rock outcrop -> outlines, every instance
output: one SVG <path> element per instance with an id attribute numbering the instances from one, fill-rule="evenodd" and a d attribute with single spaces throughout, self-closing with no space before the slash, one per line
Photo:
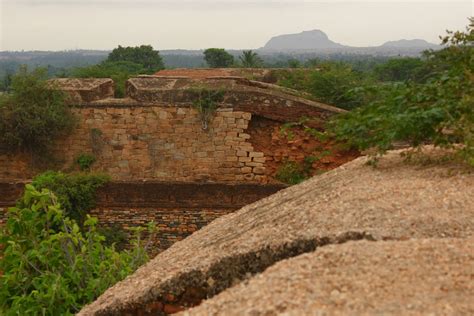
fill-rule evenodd
<path id="1" fill-rule="evenodd" d="M 229 288 L 249 278 L 248 286 L 254 288 L 253 281 L 266 283 L 256 298 L 268 295 L 278 297 L 285 289 L 272 284 L 273 273 L 279 273 L 282 263 L 263 273 L 265 269 L 284 259 L 295 257 L 295 265 L 301 268 L 292 280 L 301 286 L 300 290 L 304 292 L 306 282 L 300 278 L 313 269 L 325 270 L 325 280 L 334 285 L 333 289 L 320 292 L 321 301 L 315 301 L 308 308 L 326 304 L 329 311 L 343 313 L 349 311 L 373 313 L 392 311 L 409 314 L 412 302 L 416 302 L 415 311 L 427 309 L 443 290 L 430 288 L 430 284 L 447 285 L 448 295 L 438 302 L 461 312 L 473 309 L 468 300 L 473 297 L 472 287 L 457 283 L 472 278 L 472 247 L 464 246 L 474 235 L 474 174 L 452 165 L 410 165 L 403 162 L 399 152 L 391 152 L 381 160 L 377 168 L 365 166 L 366 158 L 362 157 L 320 176 L 315 177 L 299 185 L 285 189 L 269 197 L 247 206 L 236 212 L 222 217 L 160 254 L 134 274 L 105 292 L 98 300 L 82 310 L 79 315 L 152 315 L 188 308 L 225 291 L 243 291 Z M 393 279 L 398 275 L 401 279 L 396 282 L 381 281 L 367 287 L 367 295 L 351 293 L 351 286 L 362 289 L 363 285 L 350 283 L 343 278 L 366 261 L 357 262 L 358 258 L 366 260 L 368 267 L 360 271 L 360 282 L 374 282 L 388 273 Z M 378 291 L 404 290 L 409 283 L 427 299 L 403 299 L 395 294 L 388 295 L 387 301 L 376 302 Z M 232 298 L 223 293 L 203 305 L 197 312 L 215 311 L 224 315 L 225 306 L 219 303 Z M 269 304 L 269 309 L 282 312 L 287 309 L 303 315 L 311 310 L 302 305 L 297 307 L 283 300 L 281 306 Z M 338 297 L 341 293 L 346 295 L 346 306 L 324 301 L 331 293 Z M 456 278 L 431 268 L 437 262 L 441 270 L 458 269 Z M 241 292 L 229 292 L 239 300 L 246 300 Z M 415 250 L 423 251 L 426 247 L 426 258 L 422 260 Z M 444 276 L 448 283 L 435 283 L 438 276 Z M 337 267 L 348 270 L 339 272 L 332 277 L 330 271 L 337 272 Z M 307 291 L 319 291 L 317 283 Z M 399 302 L 403 304 L 395 308 L 389 302 Z M 349 261 L 336 263 L 338 256 Z M 420 276 L 410 269 L 420 269 Z M 417 266 L 409 266 L 403 271 L 404 263 Z M 292 293 L 298 296 L 306 297 L 304 293 Z M 243 305 L 241 311 L 245 312 L 248 305 Z"/>

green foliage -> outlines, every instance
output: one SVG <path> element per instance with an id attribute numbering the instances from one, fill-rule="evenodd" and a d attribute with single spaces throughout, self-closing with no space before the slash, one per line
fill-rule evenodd
<path id="1" fill-rule="evenodd" d="M 376 66 L 374 70 L 376 76 L 378 80 L 385 81 L 404 81 L 417 78 L 424 66 L 424 62 L 419 58 L 403 57 L 405 58 L 395 58 L 391 59 L 384 63 Z"/>
<path id="2" fill-rule="evenodd" d="M 254 52 L 251 50 L 243 50 L 242 54 L 239 58 L 244 68 L 256 68 L 261 67 L 261 66 L 263 62 L 256 52 Z"/>
<path id="3" fill-rule="evenodd" d="M 60 204 L 65 212 L 65 215 L 75 220 L 81 227 L 86 217 L 87 213 L 95 207 L 95 198 L 96 190 L 109 181 L 109 177 L 102 174 L 85 174 L 81 173 L 75 174 L 65 174 L 61 172 L 48 171 L 34 178 L 32 184 L 39 190 L 45 188 L 53 192 L 57 197 Z"/>
<path id="4" fill-rule="evenodd" d="M 110 246 L 114 245 L 115 248 L 119 250 L 124 250 L 128 244 L 129 240 L 129 238 L 128 234 L 124 231 L 122 227 L 116 224 L 109 227 L 100 227 L 97 229 L 100 234 L 104 236 L 105 240 L 105 245 Z"/>
<path id="5" fill-rule="evenodd" d="M 108 288 L 124 278 L 148 260 L 145 250 L 137 235 L 134 241 L 132 250 L 119 252 L 112 247 L 104 246 L 104 238 L 96 230 L 97 219 L 88 217 L 84 224 L 84 234 L 76 222 L 66 216 L 53 193 L 45 189 L 38 191 L 31 185 L 27 185 L 23 196 L 16 207 L 9 209 L 7 222 L 0 233 L 0 244 L 5 245 L 0 262 L 0 271 L 4 272 L 0 277 L 0 311 L 6 315 L 72 315 L 78 312 L 84 305 L 93 301 Z"/>
<path id="6" fill-rule="evenodd" d="M 113 62 L 111 63 L 122 62 L 132 63 L 136 64 L 141 65 L 147 74 L 152 74 L 159 70 L 163 69 L 164 67 L 163 61 L 158 51 L 155 51 L 151 45 L 142 45 L 138 47 L 123 47 L 119 45 L 117 49 L 116 47 L 109 55 L 106 62 Z"/>
<path id="7" fill-rule="evenodd" d="M 92 165 L 96 160 L 96 157 L 90 154 L 82 153 L 84 154 L 80 154 L 76 159 L 76 163 L 78 164 L 81 171 L 85 171 L 90 170 L 90 169 Z"/>
<path id="8" fill-rule="evenodd" d="M 207 130 L 211 118 L 214 114 L 218 107 L 218 103 L 222 101 L 224 97 L 224 91 L 220 90 L 213 90 L 203 87 L 198 87 L 189 90 L 197 96 L 193 104 L 198 111 L 201 119 L 202 125 L 203 130 Z"/>
<path id="9" fill-rule="evenodd" d="M 116 62 L 106 61 L 96 65 L 74 69 L 71 74 L 73 77 L 82 78 L 110 78 L 114 80 L 115 84 L 115 97 L 125 97 L 125 82 L 131 77 L 137 75 L 146 73 L 147 69 L 143 65 L 128 61 L 118 61 Z"/>
<path id="10" fill-rule="evenodd" d="M 291 68 L 300 68 L 301 66 L 301 64 L 299 60 L 295 59 L 289 59 L 287 62 L 288 67 Z"/>
<path id="11" fill-rule="evenodd" d="M 289 72 L 282 72 L 278 84 L 289 88 L 306 92 L 312 95 L 314 99 L 346 109 L 351 109 L 360 106 L 363 102 L 358 95 L 350 94 L 351 90 L 365 84 L 369 79 L 364 77 L 357 73 L 347 64 L 336 62 L 323 62 L 317 65 L 318 68 L 310 70 L 306 69 L 297 70 Z"/>
<path id="12" fill-rule="evenodd" d="M 277 171 L 275 176 L 277 180 L 287 184 L 294 185 L 300 183 L 306 179 L 307 177 L 302 169 L 301 165 L 293 161 L 286 161 L 279 167 Z"/>
<path id="13" fill-rule="evenodd" d="M 65 94 L 60 91 L 52 89 L 45 79 L 46 74 L 44 69 L 37 69 L 30 73 L 26 67 L 21 67 L 18 73 L 12 77 L 11 93 L 0 96 L 0 142 L 8 146 L 13 150 L 24 150 L 35 153 L 39 156 L 47 151 L 57 138 L 70 132 L 74 124 L 75 120 L 71 111 L 65 102 Z"/>
<path id="14" fill-rule="evenodd" d="M 217 48 L 209 48 L 204 51 L 204 58 L 208 65 L 212 68 L 222 68 L 231 67 L 234 63 L 234 57 L 223 49 Z"/>
<path id="15" fill-rule="evenodd" d="M 432 70 L 424 83 L 419 83 L 412 81 L 400 84 L 390 84 L 378 89 L 376 95 L 368 105 L 341 116 L 333 124 L 332 129 L 338 138 L 348 142 L 362 150 L 373 147 L 377 148 L 380 154 L 391 148 L 393 142 L 398 141 L 408 142 L 415 147 L 425 143 L 431 143 L 436 146 L 457 148 L 462 156 L 474 166 L 474 34 L 472 20 L 466 32 L 449 33 L 442 41 L 447 46 L 441 51 L 425 53 L 429 62 L 432 66 Z"/>

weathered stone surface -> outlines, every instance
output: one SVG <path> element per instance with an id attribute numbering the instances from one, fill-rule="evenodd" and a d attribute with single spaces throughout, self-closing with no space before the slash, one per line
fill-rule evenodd
<path id="1" fill-rule="evenodd" d="M 199 306 L 179 315 L 275 315 L 279 314 L 290 315 L 435 315 L 474 315 L 474 283 L 471 278 L 474 267 L 474 239 L 470 239 L 426 239 L 405 241 L 373 242 L 367 241 L 349 242 L 343 245 L 331 245 L 311 253 L 302 255 L 276 264 L 248 282 L 229 289 Z"/>
<path id="2" fill-rule="evenodd" d="M 190 288 L 201 288 L 205 297 L 211 297 L 243 280 L 263 271 L 276 262 L 308 252 L 318 251 L 328 245 L 365 239 L 373 241 L 373 245 L 388 240 L 399 240 L 434 238 L 472 238 L 474 234 L 474 174 L 457 169 L 456 165 L 428 166 L 423 167 L 401 163 L 400 152 L 391 152 L 380 160 L 378 168 L 367 167 L 365 157 L 361 158 L 245 207 L 234 213 L 223 216 L 184 240 L 175 244 L 138 270 L 135 274 L 106 291 L 97 301 L 83 309 L 78 315 L 111 315 L 143 312 L 148 304 L 162 301 L 167 293 L 172 293 L 179 298 Z M 381 252 L 378 269 L 383 270 L 387 261 L 392 260 Z M 415 286 L 424 279 L 414 278 L 409 282 Z M 358 260 L 350 259 L 355 265 Z M 191 303 L 183 301 L 182 306 Z"/>
<path id="3" fill-rule="evenodd" d="M 53 88 L 57 88 L 67 93 L 70 97 L 69 101 L 73 104 L 80 104 L 114 97 L 114 80 L 107 78 L 59 78 L 48 81 Z"/>

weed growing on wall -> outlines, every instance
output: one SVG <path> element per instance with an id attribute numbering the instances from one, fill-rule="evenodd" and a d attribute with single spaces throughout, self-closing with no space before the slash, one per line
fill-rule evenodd
<path id="1" fill-rule="evenodd" d="M 75 161 L 78 165 L 81 171 L 88 171 L 92 168 L 91 167 L 96 160 L 96 157 L 90 154 L 83 153 L 78 156 Z"/>
<path id="2" fill-rule="evenodd" d="M 83 232 L 77 223 L 66 215 L 56 196 L 47 189 L 37 190 L 31 185 L 27 185 L 23 196 L 16 207 L 9 209 L 7 223 L 0 232 L 0 244 L 5 245 L 0 262 L 0 271 L 4 272 L 0 277 L 0 314 L 5 315 L 72 315 L 78 312 L 82 306 L 93 301 L 107 289 L 133 272 L 148 260 L 144 244 L 139 235 L 135 236 L 131 250 L 119 252 L 113 247 L 104 246 L 105 238 L 96 231 L 97 219 L 87 216 L 83 224 Z M 156 231 L 152 223 L 149 227 L 150 232 Z"/>
<path id="3" fill-rule="evenodd" d="M 202 129 L 207 130 L 211 119 L 218 107 L 218 103 L 223 101 L 224 95 L 224 90 L 213 90 L 203 87 L 197 87 L 191 89 L 192 93 L 197 97 L 193 103 L 194 107 L 198 110 L 202 124 Z"/>

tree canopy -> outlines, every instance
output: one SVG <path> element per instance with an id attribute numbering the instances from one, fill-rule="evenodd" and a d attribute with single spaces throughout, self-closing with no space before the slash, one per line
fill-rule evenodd
<path id="1" fill-rule="evenodd" d="M 155 72 L 164 68 L 163 61 L 158 51 L 154 50 L 151 45 L 143 45 L 135 47 L 123 47 L 119 45 L 119 46 L 112 51 L 107 58 L 106 62 L 129 62 L 142 65 L 145 70 L 150 74 Z"/>
<path id="2" fill-rule="evenodd" d="M 223 68 L 230 67 L 233 65 L 234 61 L 234 57 L 223 49 L 217 48 L 209 48 L 204 51 L 204 58 L 208 65 L 212 68 Z"/>
<path id="3" fill-rule="evenodd" d="M 261 67 L 261 66 L 263 62 L 261 58 L 259 57 L 257 53 L 251 50 L 244 50 L 239 58 L 244 68 L 254 68 Z"/>

